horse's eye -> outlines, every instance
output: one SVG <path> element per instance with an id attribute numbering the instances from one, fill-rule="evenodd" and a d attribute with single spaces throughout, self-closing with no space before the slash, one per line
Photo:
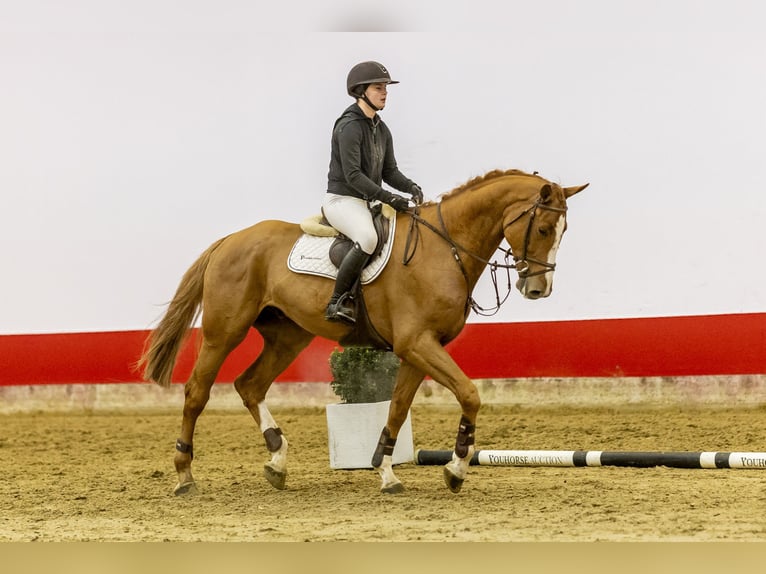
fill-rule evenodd
<path id="1" fill-rule="evenodd" d="M 547 237 L 550 233 L 550 228 L 547 226 L 543 226 L 539 228 L 538 229 L 538 234 L 542 237 Z"/>

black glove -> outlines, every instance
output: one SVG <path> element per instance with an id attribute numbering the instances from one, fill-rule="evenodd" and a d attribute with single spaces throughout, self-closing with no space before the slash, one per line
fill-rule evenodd
<path id="1" fill-rule="evenodd" d="M 403 197 L 389 192 L 386 190 L 381 190 L 377 198 L 381 201 L 393 207 L 397 211 L 405 211 L 409 209 L 409 201 Z"/>
<path id="2" fill-rule="evenodd" d="M 391 199 L 385 203 L 387 203 L 392 206 L 395 210 L 399 212 L 406 211 L 410 208 L 408 200 L 403 197 L 391 194 Z"/>
<path id="3" fill-rule="evenodd" d="M 424 196 L 422 190 L 419 185 L 413 183 L 409 191 L 412 196 L 413 201 L 417 206 L 423 202 Z"/>

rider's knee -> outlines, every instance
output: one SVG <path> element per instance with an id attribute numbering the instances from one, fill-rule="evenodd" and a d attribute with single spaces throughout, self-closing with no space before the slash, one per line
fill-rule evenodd
<path id="1" fill-rule="evenodd" d="M 373 233 L 367 234 L 363 237 L 359 237 L 357 242 L 364 253 L 371 255 L 375 249 L 377 242 L 377 236 L 373 229 Z"/>

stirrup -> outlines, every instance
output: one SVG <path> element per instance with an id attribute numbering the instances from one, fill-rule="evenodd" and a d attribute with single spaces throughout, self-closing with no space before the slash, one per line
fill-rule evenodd
<path id="1" fill-rule="evenodd" d="M 329 321 L 346 323 L 351 325 L 355 324 L 356 320 L 354 309 L 353 307 L 344 305 L 350 295 L 349 293 L 344 293 L 335 301 L 331 301 L 326 308 L 325 319 Z"/>

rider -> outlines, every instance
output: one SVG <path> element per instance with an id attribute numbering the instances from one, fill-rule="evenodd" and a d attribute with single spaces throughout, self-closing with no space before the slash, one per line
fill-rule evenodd
<path id="1" fill-rule="evenodd" d="M 347 92 L 355 101 L 336 121 L 333 129 L 327 191 L 322 207 L 325 218 L 335 228 L 354 242 L 339 267 L 334 291 L 326 310 L 326 320 L 355 323 L 354 308 L 346 302 L 348 295 L 376 246 L 377 238 L 368 203 L 375 200 L 389 204 L 399 212 L 409 209 L 408 199 L 381 188 L 382 181 L 397 190 L 410 195 L 417 205 L 423 201 L 422 189 L 399 171 L 394 154 L 391 132 L 377 113 L 385 107 L 388 85 L 400 82 L 392 80 L 387 69 L 379 62 L 367 61 L 358 64 L 351 69 L 347 78 Z"/>

